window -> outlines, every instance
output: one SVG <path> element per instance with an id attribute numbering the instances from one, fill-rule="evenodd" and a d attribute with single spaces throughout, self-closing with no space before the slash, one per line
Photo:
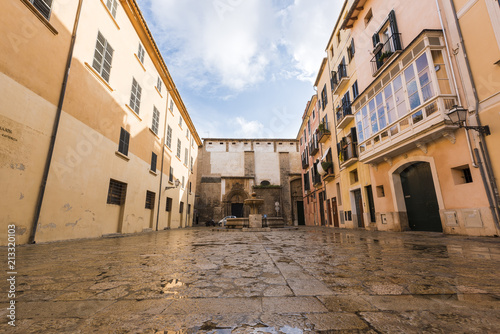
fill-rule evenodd
<path id="1" fill-rule="evenodd" d="M 170 167 L 169 174 L 169 182 L 172 183 L 173 183 L 174 179 L 173 167 Z"/>
<path id="2" fill-rule="evenodd" d="M 141 63 L 144 63 L 144 52 L 145 54 L 144 48 L 143 48 L 141 43 L 139 43 L 138 53 L 137 55 Z"/>
<path id="3" fill-rule="evenodd" d="M 193 157 L 191 157 L 190 160 L 190 170 L 193 171 Z"/>
<path id="4" fill-rule="evenodd" d="M 153 110 L 152 126 L 151 128 L 153 132 L 157 135 L 158 135 L 159 123 L 160 114 L 156 107 L 154 105 Z"/>
<path id="5" fill-rule="evenodd" d="M 315 119 L 315 110 L 313 110 L 312 113 L 312 118 Z"/>
<path id="6" fill-rule="evenodd" d="M 336 183 L 336 189 L 338 201 L 338 205 L 342 205 L 342 200 L 341 193 L 340 184 L 338 183 Z"/>
<path id="7" fill-rule="evenodd" d="M 33 4 L 33 5 L 47 20 L 50 18 L 51 10 L 52 0 L 29 0 L 29 2 Z"/>
<path id="8" fill-rule="evenodd" d="M 442 51 L 438 50 L 431 50 L 435 70 L 438 82 L 439 89 L 441 94 L 451 94 L 451 89 L 449 79 L 443 56 Z"/>
<path id="9" fill-rule="evenodd" d="M 182 129 L 183 121 L 182 116 L 179 116 L 179 125 Z"/>
<path id="10" fill-rule="evenodd" d="M 113 48 L 109 45 L 107 41 L 102 34 L 98 32 L 95 49 L 92 67 L 93 67 L 106 82 L 109 82 L 111 66 L 113 54 Z"/>
<path id="11" fill-rule="evenodd" d="M 156 86 L 159 92 L 161 93 L 162 86 L 162 82 L 160 77 L 158 77 L 157 80 L 157 86 Z"/>
<path id="12" fill-rule="evenodd" d="M 166 210 L 164 211 L 168 212 L 171 212 L 172 208 L 173 199 L 169 197 L 167 197 L 166 202 Z"/>
<path id="13" fill-rule="evenodd" d="M 340 30 L 337 34 L 337 45 L 340 45 L 341 39 Z"/>
<path id="14" fill-rule="evenodd" d="M 125 129 L 121 128 L 119 144 L 118 152 L 119 152 L 127 156 L 128 154 L 129 144 L 130 134 Z"/>
<path id="15" fill-rule="evenodd" d="M 106 3 L 106 5 L 108 9 L 114 18 L 116 18 L 117 4 L 118 0 L 107 0 Z"/>
<path id="16" fill-rule="evenodd" d="M 108 191 L 107 204 L 120 205 L 124 204 L 126 195 L 127 184 L 111 179 L 110 180 L 109 187 Z"/>
<path id="17" fill-rule="evenodd" d="M 358 97 L 359 93 L 359 91 L 357 82 L 356 80 L 352 86 L 353 100 L 354 100 Z"/>
<path id="18" fill-rule="evenodd" d="M 189 182 L 189 193 L 193 192 L 192 191 L 192 184 L 193 183 Z"/>
<path id="19" fill-rule="evenodd" d="M 373 17 L 372 9 L 370 8 L 365 16 L 364 20 L 365 24 L 366 27 Z"/>
<path id="20" fill-rule="evenodd" d="M 327 94 L 326 85 L 325 83 L 321 96 L 322 94 L 322 109 L 324 110 L 328 102 L 327 98 Z"/>
<path id="21" fill-rule="evenodd" d="M 348 59 L 349 61 L 350 62 L 354 57 L 355 52 L 354 39 L 351 39 L 351 43 L 350 44 L 347 48 Z"/>
<path id="22" fill-rule="evenodd" d="M 376 186 L 376 191 L 378 199 L 379 198 L 385 197 L 385 195 L 384 186 L 382 185 L 378 186 Z"/>
<path id="23" fill-rule="evenodd" d="M 169 108 L 172 113 L 173 111 L 173 100 L 171 100 L 170 103 L 170 107 Z"/>
<path id="24" fill-rule="evenodd" d="M 141 94 L 142 90 L 140 86 L 135 79 L 136 78 L 133 78 L 131 92 L 130 103 L 129 107 L 137 113 L 135 114 L 139 114 L 140 104 Z"/>
<path id="25" fill-rule="evenodd" d="M 189 130 L 190 129 L 186 129 L 186 137 L 189 141 L 189 134 L 190 136 Z"/>
<path id="26" fill-rule="evenodd" d="M 182 180 L 181 185 L 183 189 L 185 186 L 185 176 L 182 176 Z"/>
<path id="27" fill-rule="evenodd" d="M 183 213 L 184 202 L 180 202 L 179 211 L 179 213 Z"/>
<path id="28" fill-rule="evenodd" d="M 150 191 L 147 191 L 146 193 L 146 197 L 145 208 L 150 210 L 154 209 L 155 193 Z"/>
<path id="29" fill-rule="evenodd" d="M 152 153 L 151 160 L 151 171 L 152 171 L 156 172 L 157 160 L 157 155 L 154 153 Z"/>
<path id="30" fill-rule="evenodd" d="M 457 167 L 451 169 L 452 173 L 452 175 L 455 185 L 465 184 L 474 182 L 473 181 L 471 171 L 469 166 L 468 165 L 465 165 Z"/>
<path id="31" fill-rule="evenodd" d="M 188 158 L 189 160 L 188 154 L 189 156 L 188 150 L 189 149 L 185 148 L 185 156 L 184 163 L 187 167 L 188 163 Z"/>
<path id="32" fill-rule="evenodd" d="M 191 204 L 188 204 L 188 208 L 187 213 L 190 214 L 191 212 Z"/>
<path id="33" fill-rule="evenodd" d="M 349 173 L 350 175 L 350 183 L 353 184 L 357 182 L 358 182 L 359 178 L 358 180 L 358 174 L 357 169 L 355 169 Z"/>
<path id="34" fill-rule="evenodd" d="M 181 141 L 182 140 L 178 139 L 177 146 L 177 153 L 176 155 L 179 159 L 181 156 Z"/>
<path id="35" fill-rule="evenodd" d="M 307 126 L 307 130 L 309 134 L 311 133 L 310 120 L 308 120 Z"/>
<path id="36" fill-rule="evenodd" d="M 166 140 L 166 144 L 168 148 L 171 148 L 172 134 L 172 129 L 168 124 L 167 133 Z"/>

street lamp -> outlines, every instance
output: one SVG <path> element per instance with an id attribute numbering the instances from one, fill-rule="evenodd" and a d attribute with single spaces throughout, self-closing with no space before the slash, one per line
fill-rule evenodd
<path id="1" fill-rule="evenodd" d="M 169 186 L 165 187 L 165 191 L 170 189 L 177 188 L 180 184 L 180 183 L 179 179 L 176 179 L 174 183 L 175 186 Z"/>
<path id="2" fill-rule="evenodd" d="M 491 134 L 490 130 L 488 125 L 484 126 L 466 126 L 467 112 L 469 111 L 461 106 L 454 105 L 447 114 L 453 124 L 457 125 L 461 128 L 469 129 L 478 131 L 486 136 Z"/>

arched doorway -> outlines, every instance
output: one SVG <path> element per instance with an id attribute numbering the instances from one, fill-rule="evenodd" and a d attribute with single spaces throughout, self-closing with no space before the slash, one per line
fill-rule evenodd
<path id="1" fill-rule="evenodd" d="M 233 196 L 232 196 L 230 200 L 231 206 L 231 215 L 239 218 L 244 217 L 244 199 L 242 195 L 237 194 Z"/>
<path id="2" fill-rule="evenodd" d="M 443 232 L 442 225 L 439 213 L 439 206 L 430 165 L 428 162 L 417 162 L 410 165 L 400 172 L 401 184 L 403 192 L 409 226 L 411 230 L 420 231 L 428 231 Z"/>

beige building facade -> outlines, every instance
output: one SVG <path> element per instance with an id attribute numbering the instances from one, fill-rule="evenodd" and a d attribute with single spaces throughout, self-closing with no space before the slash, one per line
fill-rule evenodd
<path id="1" fill-rule="evenodd" d="M 3 52 L 0 58 L 1 99 L 0 116 L 2 135 L 0 177 L 6 191 L 1 202 L 2 225 L 16 224 L 18 243 L 42 242 L 183 227 L 192 225 L 198 147 L 201 141 L 136 2 L 112 0 L 114 1 L 59 2 L 27 1 L 9 1 L 1 15 L 5 33 L 0 39 Z"/>
<path id="2" fill-rule="evenodd" d="M 212 138 L 203 140 L 199 153 L 197 179 L 196 212 L 198 224 L 203 224 L 212 219 L 217 222 L 226 216 L 247 217 L 250 209 L 244 206 L 244 201 L 250 198 L 254 191 L 259 198 L 264 198 L 264 204 L 260 209 L 260 213 L 272 217 L 282 217 L 286 225 L 297 225 L 302 214 L 302 194 L 300 158 L 297 141 L 292 139 L 225 139 Z"/>

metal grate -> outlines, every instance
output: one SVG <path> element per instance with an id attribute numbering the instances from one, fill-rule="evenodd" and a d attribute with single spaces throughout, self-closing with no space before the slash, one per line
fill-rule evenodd
<path id="1" fill-rule="evenodd" d="M 111 179 L 110 178 L 110 182 L 108 191 L 107 204 L 121 205 L 125 203 L 127 184 L 122 182 Z"/>
<path id="2" fill-rule="evenodd" d="M 155 193 L 150 191 L 147 191 L 146 193 L 146 197 L 145 208 L 148 209 L 154 209 Z"/>
<path id="3" fill-rule="evenodd" d="M 172 204 L 173 202 L 172 198 L 167 197 L 166 204 L 166 210 L 167 212 L 171 212 L 172 208 Z"/>

